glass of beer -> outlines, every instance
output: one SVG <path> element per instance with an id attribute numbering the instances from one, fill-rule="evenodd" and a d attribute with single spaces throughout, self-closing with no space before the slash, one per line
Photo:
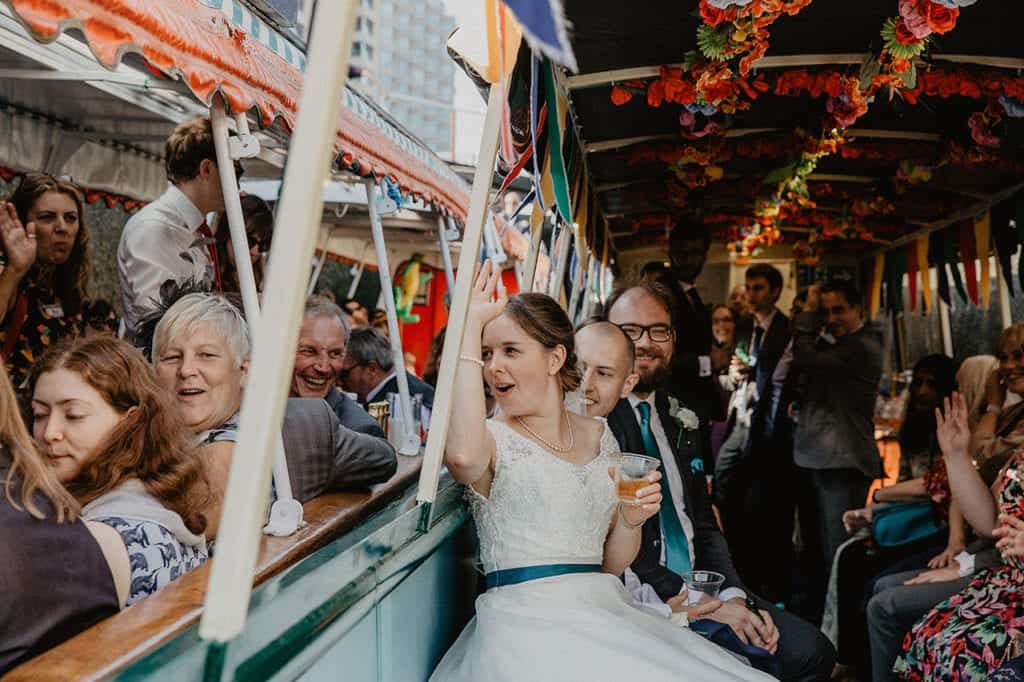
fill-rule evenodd
<path id="1" fill-rule="evenodd" d="M 682 575 L 685 587 L 688 591 L 687 604 L 692 605 L 700 603 L 703 594 L 712 599 L 717 598 L 725 579 L 724 575 L 715 571 L 696 570 L 687 572 Z"/>
<path id="2" fill-rule="evenodd" d="M 615 466 L 615 479 L 618 497 L 623 504 L 638 505 L 637 492 L 651 483 L 645 477 L 658 468 L 660 462 L 655 458 L 644 455 L 629 453 L 620 453 L 616 459 Z"/>

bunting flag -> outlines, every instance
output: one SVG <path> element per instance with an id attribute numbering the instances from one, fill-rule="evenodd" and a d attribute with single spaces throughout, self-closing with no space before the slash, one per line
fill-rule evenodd
<path id="1" fill-rule="evenodd" d="M 562 219 L 569 224 L 573 222 L 569 183 L 563 150 L 563 143 L 566 127 L 566 118 L 568 114 L 568 103 L 557 86 L 552 64 L 545 59 L 542 72 L 544 79 L 545 97 L 547 105 L 547 127 L 548 137 L 547 144 L 550 160 L 550 171 L 553 183 L 555 202 Z"/>
<path id="2" fill-rule="evenodd" d="M 522 39 L 522 29 L 506 4 L 497 0 L 484 0 L 485 27 L 487 42 L 487 63 L 479 72 L 491 84 L 497 83 L 513 70 Z"/>
<path id="3" fill-rule="evenodd" d="M 945 231 L 943 257 L 944 262 L 947 264 L 952 274 L 955 286 L 960 297 L 963 303 L 967 304 L 969 300 L 963 279 L 961 275 L 959 264 L 958 237 L 958 228 L 955 226 Z"/>
<path id="4" fill-rule="evenodd" d="M 935 256 L 938 284 L 938 294 L 940 298 L 947 306 L 951 306 L 950 286 L 948 272 L 948 265 L 945 254 L 945 245 L 942 231 L 937 231 L 930 234 L 930 250 Z"/>
<path id="5" fill-rule="evenodd" d="M 922 236 L 916 242 L 916 253 L 918 268 L 921 276 L 922 312 L 926 314 L 931 311 L 931 298 L 929 252 L 929 240 L 928 236 Z"/>
<path id="6" fill-rule="evenodd" d="M 879 254 L 875 257 L 872 275 L 872 282 L 869 297 L 868 313 L 869 319 L 875 319 L 879 310 L 881 302 L 881 291 L 885 265 L 885 254 Z"/>
<path id="7" fill-rule="evenodd" d="M 981 302 L 984 309 L 989 309 L 991 300 L 991 283 L 990 260 L 991 243 L 990 238 L 990 215 L 987 211 L 973 221 L 977 257 L 980 261 L 981 269 L 980 278 Z"/>
<path id="8" fill-rule="evenodd" d="M 503 0 L 504 4 L 518 19 L 522 33 L 532 48 L 555 62 L 565 66 L 574 72 L 579 71 L 568 35 L 567 26 L 562 0 Z"/>
<path id="9" fill-rule="evenodd" d="M 995 247 L 1000 269 L 1010 295 L 1015 295 L 1012 273 L 1012 258 L 1018 250 L 1018 242 L 1015 230 L 1010 227 L 1010 222 L 1014 207 L 1011 201 L 1007 201 L 993 206 L 990 212 L 990 223 L 992 239 Z"/>
<path id="10" fill-rule="evenodd" d="M 977 253 L 973 224 L 969 221 L 964 221 L 959 227 L 959 235 L 961 262 L 963 264 L 967 290 L 972 303 L 977 306 L 979 302 L 979 297 L 976 264 Z"/>
<path id="11" fill-rule="evenodd" d="M 902 282 L 905 271 L 905 260 L 899 250 L 893 250 L 885 253 L 885 273 L 887 309 L 891 313 L 901 312 L 903 308 L 902 293 L 903 288 Z"/>
<path id="12" fill-rule="evenodd" d="M 908 243 L 904 249 L 905 253 L 906 271 L 908 283 L 909 299 L 911 313 L 916 311 L 918 289 L 917 285 L 918 255 L 917 248 L 915 243 Z"/>
<path id="13" fill-rule="evenodd" d="M 538 57 L 531 56 L 530 114 L 532 158 L 535 184 L 541 175 L 543 165 L 546 160 L 541 157 L 542 146 L 538 143 L 542 133 L 543 125 L 541 118 L 547 114 L 546 102 L 542 101 L 543 95 L 541 89 L 540 74 L 542 66 Z M 538 190 L 537 197 L 542 212 L 546 210 L 546 198 L 542 198 Z"/>

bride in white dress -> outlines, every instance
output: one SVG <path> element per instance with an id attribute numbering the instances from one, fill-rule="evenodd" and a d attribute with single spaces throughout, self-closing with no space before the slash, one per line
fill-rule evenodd
<path id="1" fill-rule="evenodd" d="M 457 408 L 449 428 L 445 461 L 454 478 L 470 487 L 471 507 L 479 532 L 481 558 L 489 589 L 476 600 L 476 614 L 433 673 L 432 682 L 556 680 L 695 680 L 772 680 L 688 629 L 637 608 L 618 578 L 637 555 L 643 522 L 658 512 L 661 497 L 657 471 L 639 494 L 639 505 L 620 505 L 608 470 L 619 447 L 604 422 L 570 413 L 564 407 L 565 392 L 579 385 L 570 320 L 553 300 L 540 294 L 519 295 L 510 300 L 494 296 L 500 272 L 486 262 L 474 285 L 456 380 Z M 500 407 L 500 416 L 487 421 L 481 374 L 491 387 Z"/>

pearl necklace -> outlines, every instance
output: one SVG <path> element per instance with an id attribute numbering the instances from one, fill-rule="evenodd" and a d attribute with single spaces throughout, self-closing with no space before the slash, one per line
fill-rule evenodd
<path id="1" fill-rule="evenodd" d="M 517 416 L 516 419 L 519 425 L 531 436 L 552 451 L 562 453 L 568 453 L 574 448 L 574 435 L 570 419 L 567 412 L 563 407 L 563 413 L 568 428 L 569 436 L 569 442 L 568 446 L 564 448 L 553 444 L 548 441 L 529 428 L 521 417 Z"/>

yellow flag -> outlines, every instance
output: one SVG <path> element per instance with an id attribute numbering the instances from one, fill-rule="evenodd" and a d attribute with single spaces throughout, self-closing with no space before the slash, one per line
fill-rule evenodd
<path id="1" fill-rule="evenodd" d="M 929 238 L 926 234 L 917 240 L 916 245 L 918 268 L 921 279 L 921 290 L 923 302 L 923 312 L 928 313 L 931 308 L 931 286 L 929 262 Z"/>
<path id="2" fill-rule="evenodd" d="M 988 309 L 990 305 L 991 289 L 990 258 L 990 215 L 988 211 L 974 220 L 974 229 L 977 257 L 981 264 L 980 276 L 981 282 L 981 304 L 984 309 Z"/>
<path id="3" fill-rule="evenodd" d="M 872 283 L 870 292 L 869 307 L 869 319 L 875 319 L 880 307 L 882 281 L 884 272 L 885 260 L 884 254 L 880 254 L 876 256 L 872 276 Z"/>
<path id="4" fill-rule="evenodd" d="M 482 73 L 489 83 L 497 83 L 514 68 L 522 36 L 521 28 L 513 15 L 500 0 L 484 0 L 484 7 L 487 42 L 487 64 Z"/>

